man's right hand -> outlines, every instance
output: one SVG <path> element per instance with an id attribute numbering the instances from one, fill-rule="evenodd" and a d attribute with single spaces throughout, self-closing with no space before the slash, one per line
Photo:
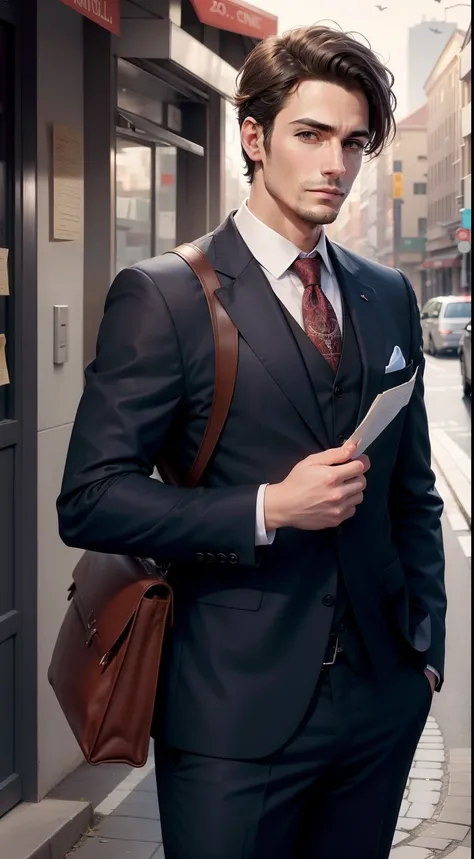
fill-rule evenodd
<path id="1" fill-rule="evenodd" d="M 298 463 L 281 483 L 268 485 L 265 492 L 265 523 L 268 532 L 281 527 L 292 527 L 304 530 L 319 530 L 336 527 L 355 514 L 357 506 L 362 503 L 366 482 L 365 474 L 371 466 L 367 456 L 361 455 L 359 459 L 351 460 L 357 449 L 355 444 L 347 443 L 340 448 L 332 449 L 313 455 Z"/>

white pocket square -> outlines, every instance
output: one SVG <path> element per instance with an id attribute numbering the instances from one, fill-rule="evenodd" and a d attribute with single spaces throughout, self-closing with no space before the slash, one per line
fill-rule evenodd
<path id="1" fill-rule="evenodd" d="M 403 354 L 399 346 L 395 346 L 392 353 L 389 363 L 385 368 L 385 372 L 386 374 L 398 371 L 404 369 L 406 366 L 406 362 L 404 358 Z"/>

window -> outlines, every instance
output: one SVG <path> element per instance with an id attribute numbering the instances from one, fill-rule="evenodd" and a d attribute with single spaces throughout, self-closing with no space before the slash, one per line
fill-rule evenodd
<path id="1" fill-rule="evenodd" d="M 462 318 L 469 319 L 471 316 L 471 301 L 458 301 L 456 302 L 450 302 L 446 304 L 444 314 L 444 318 Z"/>
<path id="2" fill-rule="evenodd" d="M 426 195 L 427 191 L 427 184 L 425 183 L 414 183 L 413 190 L 414 194 L 417 195 Z"/>
<path id="3" fill-rule="evenodd" d="M 151 210 L 152 188 L 152 150 L 150 146 L 119 138 L 116 147 L 116 272 L 141 260 L 152 257 L 152 223 Z"/>
<path id="4" fill-rule="evenodd" d="M 423 217 L 424 218 L 418 218 L 418 236 L 423 237 L 427 236 L 427 218 Z"/>

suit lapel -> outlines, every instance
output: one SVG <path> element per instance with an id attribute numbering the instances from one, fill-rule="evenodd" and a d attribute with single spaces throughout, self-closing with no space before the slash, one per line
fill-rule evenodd
<path id="1" fill-rule="evenodd" d="M 222 287 L 216 291 L 216 295 L 239 330 L 240 334 L 266 369 L 324 449 L 329 446 L 325 425 L 299 348 L 270 285 L 260 266 L 250 252 L 237 230 L 231 216 L 216 232 L 208 252 L 209 258 L 216 270 Z"/>
<path id="2" fill-rule="evenodd" d="M 385 368 L 385 334 L 383 326 L 383 316 L 376 291 L 365 280 L 359 266 L 338 245 L 328 242 L 329 251 L 337 280 L 343 295 L 349 313 L 351 317 L 359 347 L 363 369 L 363 381 L 361 399 L 357 424 L 365 417 L 374 399 L 382 391 Z"/>

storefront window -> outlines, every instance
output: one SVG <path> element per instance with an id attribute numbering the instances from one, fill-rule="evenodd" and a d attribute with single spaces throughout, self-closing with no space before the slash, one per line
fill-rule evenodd
<path id="1" fill-rule="evenodd" d="M 156 192 L 155 197 L 156 203 L 155 226 L 155 246 L 154 253 L 158 255 L 176 246 L 176 218 L 177 196 L 177 151 L 175 147 L 167 146 L 155 146 L 156 178 Z"/>
<path id="2" fill-rule="evenodd" d="M 126 267 L 153 255 L 152 236 L 152 147 L 118 137 L 116 147 L 116 273 Z"/>

